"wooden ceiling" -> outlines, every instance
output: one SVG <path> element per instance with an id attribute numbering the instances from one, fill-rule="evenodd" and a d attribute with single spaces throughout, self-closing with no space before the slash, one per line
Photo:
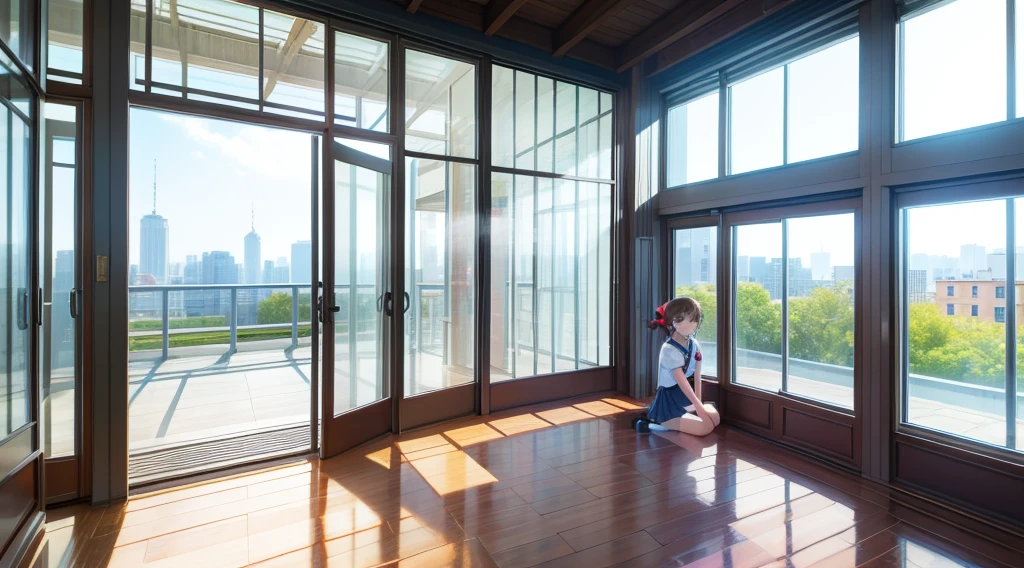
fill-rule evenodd
<path id="1" fill-rule="evenodd" d="M 401 4 L 410 13 L 428 14 L 476 29 L 487 35 L 497 35 L 545 50 L 557 57 L 572 57 L 620 72 L 653 55 L 657 56 L 656 73 L 678 63 L 796 1 L 792 0 L 390 0 Z"/>

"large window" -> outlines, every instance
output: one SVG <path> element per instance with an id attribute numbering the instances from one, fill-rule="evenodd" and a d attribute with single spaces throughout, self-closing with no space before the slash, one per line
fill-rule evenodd
<path id="1" fill-rule="evenodd" d="M 131 88 L 154 93 L 303 118 L 323 119 L 325 111 L 325 23 L 224 0 L 180 0 L 176 2 L 149 2 L 152 14 L 150 23 L 151 35 L 147 35 L 146 4 L 145 0 L 133 0 L 131 17 Z M 146 58 L 146 46 L 151 47 L 152 57 Z"/>
<path id="2" fill-rule="evenodd" d="M 720 71 L 729 84 L 669 108 L 666 117 L 666 185 L 671 188 L 719 177 L 721 161 L 725 161 L 727 175 L 739 174 L 854 151 L 859 147 L 859 36 L 844 38 L 785 63 L 753 74 L 745 70 L 733 77 L 730 70 Z M 727 136 L 726 156 L 719 156 L 719 132 L 724 130 Z M 728 97 L 724 116 L 719 110 L 721 96 Z"/>
<path id="3" fill-rule="evenodd" d="M 493 69 L 493 115 L 492 142 L 494 171 L 491 181 L 491 326 L 490 343 L 492 382 L 611 364 L 611 266 L 612 190 L 611 179 L 612 101 L 611 94 L 495 65 Z M 533 171 L 536 175 L 513 173 L 512 169 Z M 593 179 L 610 180 L 604 184 Z"/>
<path id="4" fill-rule="evenodd" d="M 735 382 L 760 389 L 785 392 L 852 409 L 854 397 L 855 214 L 851 212 L 814 216 L 793 217 L 735 226 L 734 234 Z"/>
<path id="5" fill-rule="evenodd" d="M 671 187 L 698 182 L 718 177 L 719 171 L 719 93 L 716 91 L 670 109 L 667 115 L 667 186 Z"/>
<path id="6" fill-rule="evenodd" d="M 1024 422 L 1016 418 L 1024 404 L 1022 395 L 1007 396 L 1022 389 L 1013 367 L 1019 366 L 1024 350 L 1021 331 L 1022 269 L 1024 230 L 1019 217 L 1024 214 L 1023 199 L 996 199 L 964 203 L 912 206 L 901 209 L 903 241 L 901 245 L 904 266 L 903 305 L 903 333 L 902 422 L 999 446 L 1020 448 L 1019 435 L 1024 433 Z M 973 280 L 967 284 L 979 290 L 978 299 L 965 300 L 966 305 L 950 311 L 948 301 L 933 296 L 938 281 L 952 278 Z M 926 295 L 911 294 L 907 270 L 927 271 Z M 1016 284 L 1008 283 L 1007 243 L 1016 241 Z M 1008 212 L 1016 213 L 1016 223 L 1007 226 Z M 953 234 L 947 230 L 953 222 L 963 229 Z M 1006 345 L 1016 345 L 1015 352 L 1007 353 Z M 1007 293 L 997 298 L 999 288 Z M 1005 308 L 1010 304 L 1017 306 L 1012 311 Z"/>
<path id="7" fill-rule="evenodd" d="M 1002 0 L 958 0 L 925 6 L 915 12 L 912 8 L 901 17 L 899 25 L 899 53 L 900 76 L 897 95 L 898 107 L 896 141 L 900 142 L 1024 116 L 1022 88 L 1021 25 L 1024 1 L 1016 0 L 1016 74 L 1017 80 L 1016 109 L 1012 113 L 1007 67 L 1007 43 L 1014 38 L 1007 34 L 1008 9 L 1012 4 Z"/>
<path id="8" fill-rule="evenodd" d="M 704 318 L 697 332 L 697 337 L 703 353 L 702 370 L 703 376 L 718 377 L 717 336 L 718 319 L 717 298 L 718 235 L 718 227 L 710 226 L 674 230 L 671 244 L 673 261 L 673 297 L 688 296 L 700 302 Z"/>
<path id="9" fill-rule="evenodd" d="M 729 173 L 735 174 L 858 150 L 859 37 L 853 37 L 792 62 L 730 86 L 730 136 Z"/>

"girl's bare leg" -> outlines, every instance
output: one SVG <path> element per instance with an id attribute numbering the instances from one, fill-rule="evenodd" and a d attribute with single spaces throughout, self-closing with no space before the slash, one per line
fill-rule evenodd
<path id="1" fill-rule="evenodd" d="M 710 403 L 704 403 L 705 410 L 711 418 L 712 421 L 715 427 L 719 426 L 721 422 L 721 418 L 719 413 L 715 407 Z"/>
<path id="2" fill-rule="evenodd" d="M 667 421 L 660 424 L 665 428 L 697 436 L 704 436 L 710 433 L 716 425 L 711 421 L 706 421 L 696 415 L 688 414 Z"/>

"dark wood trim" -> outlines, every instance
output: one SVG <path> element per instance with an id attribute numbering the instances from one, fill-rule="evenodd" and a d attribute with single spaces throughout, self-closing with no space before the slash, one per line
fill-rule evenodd
<path id="1" fill-rule="evenodd" d="M 615 390 L 616 384 L 613 368 L 599 368 L 497 382 L 491 385 L 491 412 L 542 402 L 557 400 L 591 393 Z"/>
<path id="2" fill-rule="evenodd" d="M 515 13 L 520 8 L 530 0 L 490 0 L 487 6 L 485 15 L 484 30 L 485 35 L 490 36 L 494 35 Z"/>
<path id="3" fill-rule="evenodd" d="M 423 0 L 410 0 L 409 4 L 407 5 L 406 10 L 408 13 L 413 14 L 417 12 L 421 5 Z"/>
<path id="4" fill-rule="evenodd" d="M 18 544 L 5 551 L 0 560 L 0 567 L 6 568 L 24 566 L 28 565 L 41 568 L 44 564 L 40 562 L 40 553 L 43 549 L 45 538 L 45 513 L 39 509 L 24 522 L 14 538 L 14 542 Z"/>
<path id="5" fill-rule="evenodd" d="M 586 0 L 563 22 L 555 32 L 553 54 L 556 58 L 563 56 L 571 49 L 610 18 L 635 0 Z"/>
<path id="6" fill-rule="evenodd" d="M 401 403 L 402 409 L 402 431 L 418 428 L 425 425 L 475 413 L 476 406 L 477 386 L 474 382 L 463 385 L 426 393 L 416 396 L 403 399 Z"/>
<path id="7" fill-rule="evenodd" d="M 392 413 L 392 402 L 389 398 L 337 416 L 324 417 L 323 421 L 325 434 L 321 449 L 321 454 L 334 455 L 348 450 L 375 438 L 389 431 Z M 323 381 L 324 387 L 331 381 Z M 330 447 L 327 441 L 330 440 Z"/>
<path id="8" fill-rule="evenodd" d="M 478 390 L 475 400 L 479 414 L 490 415 L 491 356 L 488 339 L 491 329 L 491 218 L 492 204 L 491 185 L 492 167 L 491 163 L 492 123 L 492 77 L 493 66 L 490 57 L 485 57 L 477 67 L 479 96 L 477 105 L 478 143 L 478 154 L 481 164 L 477 169 L 478 179 L 476 195 L 476 232 L 477 242 L 475 263 L 477 277 L 474 283 L 475 303 L 475 362 Z"/>
<path id="9" fill-rule="evenodd" d="M 41 512 L 39 498 L 41 488 L 39 484 L 41 458 L 41 452 L 36 452 L 20 465 L 18 469 L 6 478 L 0 485 L 0 539 L 3 543 L 3 559 L 24 556 L 22 548 L 27 544 L 20 539 L 23 525 L 32 515 L 33 511 Z"/>
<path id="10" fill-rule="evenodd" d="M 793 4 L 797 0 L 779 0 L 767 8 L 762 0 L 744 0 L 735 4 L 729 12 L 721 17 L 708 23 L 684 37 L 678 38 L 672 43 L 657 53 L 657 64 L 654 70 L 655 75 L 746 29 L 752 25 Z"/>
<path id="11" fill-rule="evenodd" d="M 699 0 L 695 2 L 685 2 L 661 18 L 642 32 L 621 46 L 616 62 L 615 68 L 617 72 L 625 71 L 641 61 L 667 47 L 676 41 L 696 31 L 730 10 L 748 0 Z M 750 3 L 760 5 L 759 1 Z"/>
<path id="12" fill-rule="evenodd" d="M 79 477 L 82 465 L 80 457 L 78 455 L 64 458 L 48 459 L 45 463 L 45 469 L 43 499 L 47 505 L 78 498 L 80 482 Z"/>
<path id="13" fill-rule="evenodd" d="M 1019 491 L 1024 482 L 1024 465 L 998 462 L 959 449 L 897 433 L 894 437 L 895 482 L 913 489 L 922 490 L 927 494 L 939 495 L 963 508 L 1001 517 L 1019 526 L 1024 526 L 1024 492 Z"/>

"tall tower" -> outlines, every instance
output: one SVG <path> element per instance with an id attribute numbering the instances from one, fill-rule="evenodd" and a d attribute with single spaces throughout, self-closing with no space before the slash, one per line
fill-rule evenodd
<path id="1" fill-rule="evenodd" d="M 254 223 L 254 210 L 253 208 L 251 224 L 251 231 L 244 238 L 244 284 L 260 284 L 262 267 L 261 260 L 261 237 L 255 232 Z"/>
<path id="2" fill-rule="evenodd" d="M 140 233 L 140 262 L 139 273 L 152 275 L 157 284 L 167 284 L 169 261 L 169 227 L 168 220 L 156 213 L 156 191 L 157 187 L 156 174 L 156 161 L 154 161 L 153 196 L 153 206 L 152 213 L 141 218 Z"/>

